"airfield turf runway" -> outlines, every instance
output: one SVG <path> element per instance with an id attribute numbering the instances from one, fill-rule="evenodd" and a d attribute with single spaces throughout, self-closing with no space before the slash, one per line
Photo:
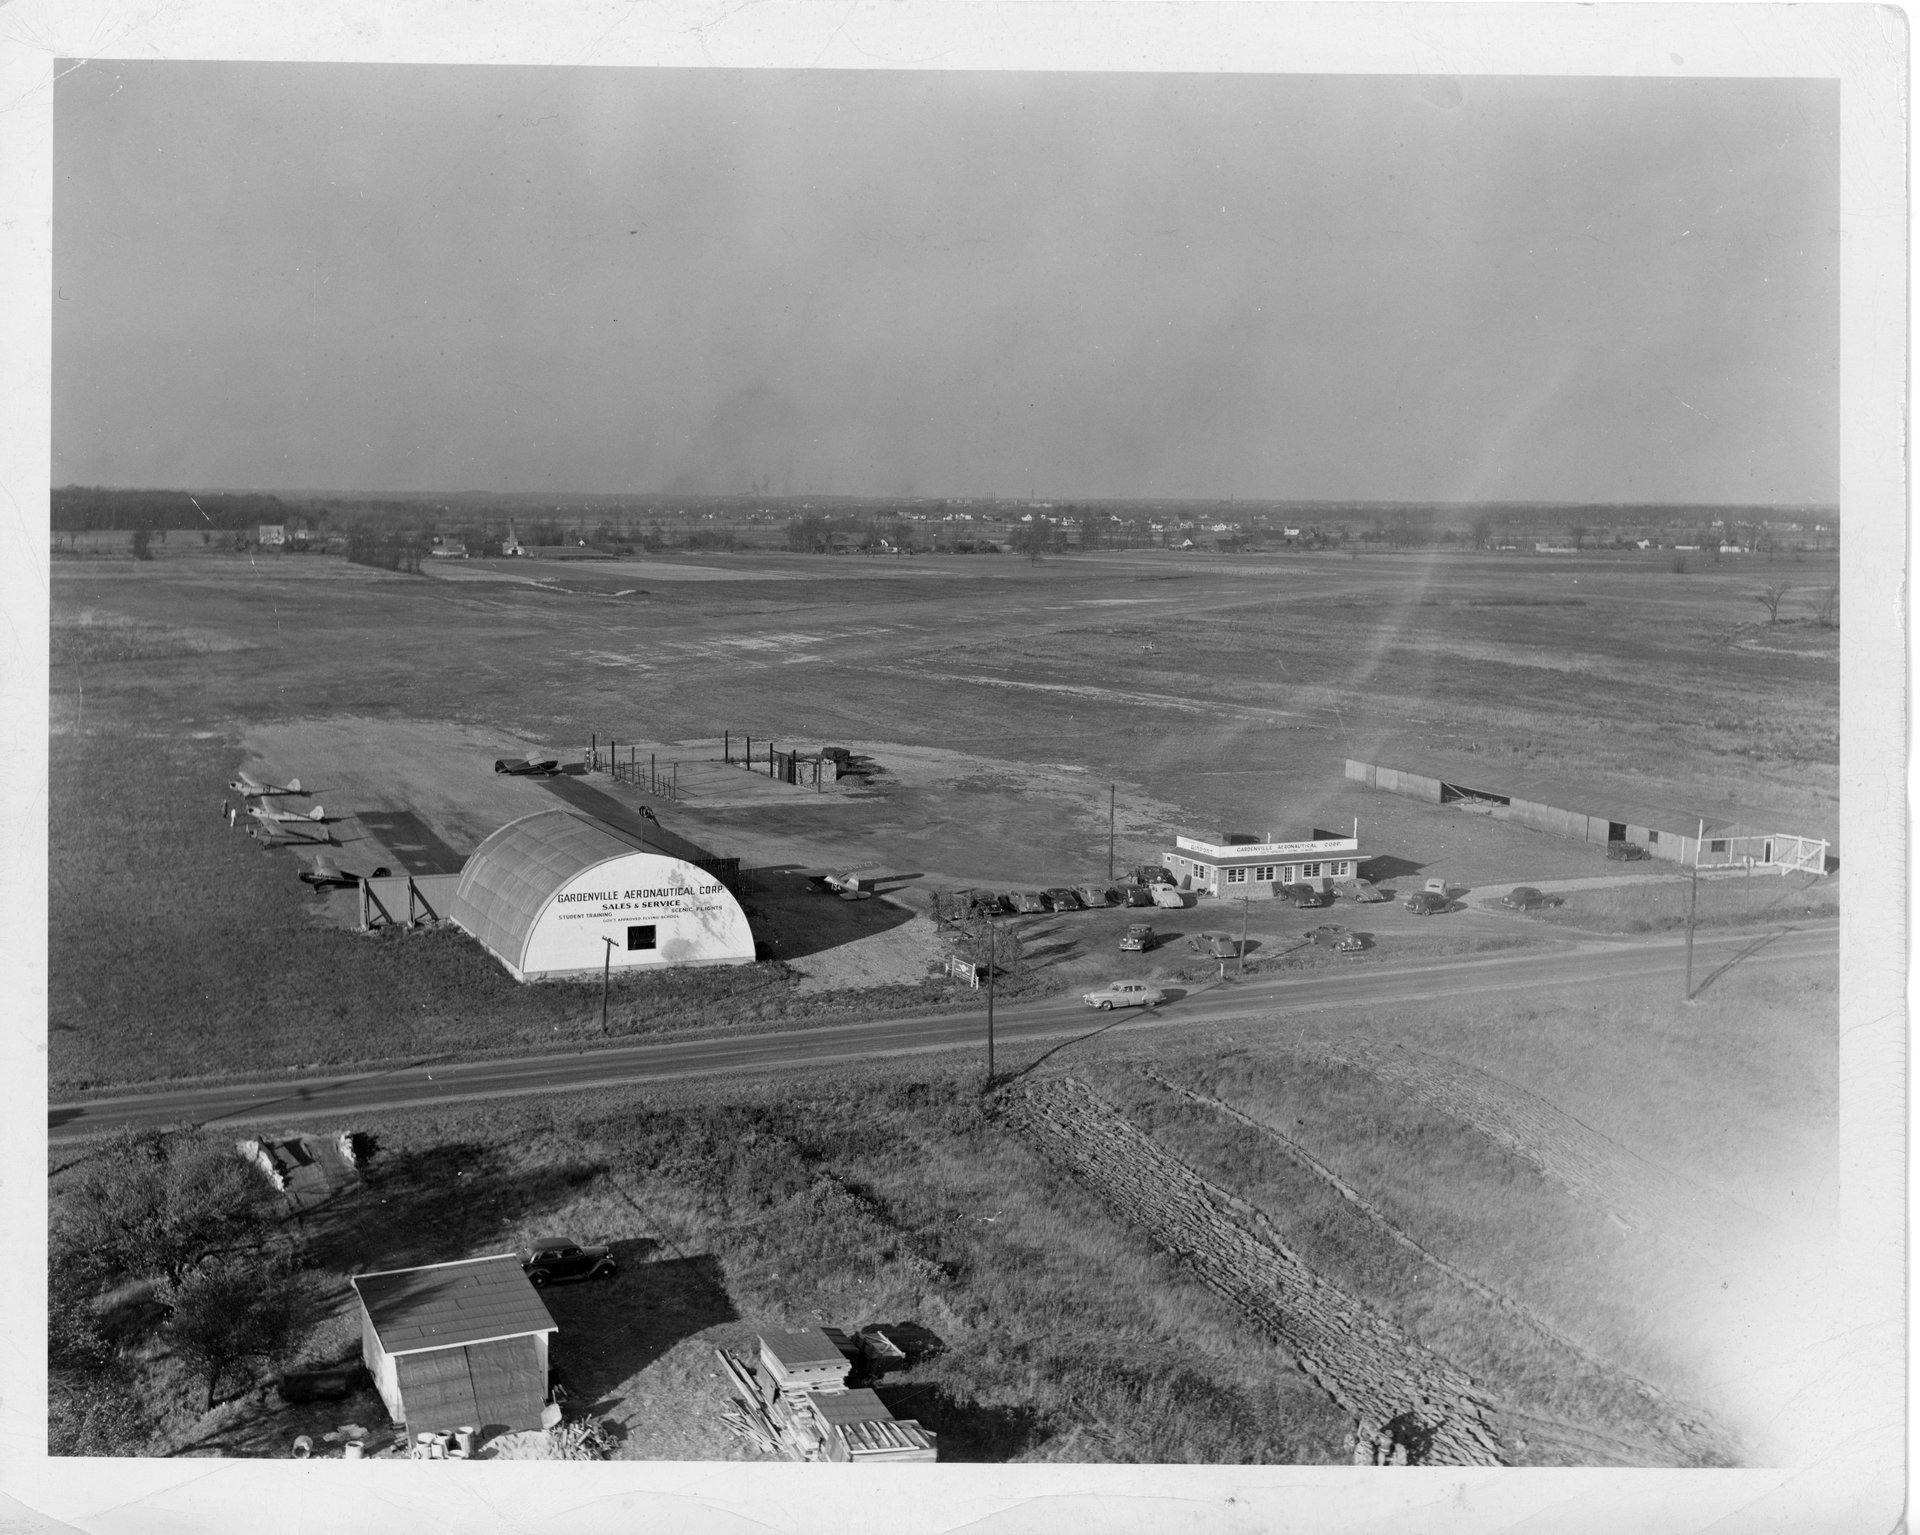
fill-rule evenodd
<path id="1" fill-rule="evenodd" d="M 815 1067 L 916 1054 L 981 1049 L 984 1038 L 984 1005 L 977 1011 L 868 1020 L 767 1034 L 653 1040 L 560 1055 L 468 1061 L 430 1060 L 368 1070 L 242 1083 L 195 1083 L 49 1105 L 49 1142 L 57 1145 L 128 1129 L 183 1125 L 220 1126 L 352 1114 L 571 1090 L 578 1091 L 699 1076 Z M 1582 990 L 1620 980 L 1671 976 L 1678 985 L 1685 970 L 1684 934 L 1582 942 L 1553 953 L 1497 953 L 1299 978 L 1284 976 L 1198 986 L 1153 1009 L 1096 1014 L 1073 996 L 995 1012 L 997 1063 L 1004 1073 L 1022 1071 L 1073 1042 L 1104 1034 L 1240 1022 L 1272 1028 L 1310 1011 L 1396 1004 L 1547 988 Z M 1722 969 L 1807 962 L 1838 955 L 1838 926 L 1828 923 L 1766 931 L 1696 935 L 1695 992 L 1704 990 Z"/>

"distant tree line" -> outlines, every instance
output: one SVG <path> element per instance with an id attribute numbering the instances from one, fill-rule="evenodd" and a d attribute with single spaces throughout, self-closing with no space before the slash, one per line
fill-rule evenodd
<path id="1" fill-rule="evenodd" d="M 277 496 L 262 494 L 195 494 L 178 491 L 136 491 L 70 486 L 51 491 L 51 528 L 57 532 L 121 531 L 150 532 L 174 529 L 252 530 L 261 525 L 285 524 L 302 519 L 304 509 L 286 504 Z"/>
<path id="2" fill-rule="evenodd" d="M 363 525 L 352 529 L 348 536 L 346 558 L 353 563 L 409 573 L 418 573 L 431 545 L 425 537 L 417 533 L 374 529 Z"/>

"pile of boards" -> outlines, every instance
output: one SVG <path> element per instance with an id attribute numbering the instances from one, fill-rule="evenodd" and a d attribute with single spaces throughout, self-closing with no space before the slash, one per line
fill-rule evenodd
<path id="1" fill-rule="evenodd" d="M 806 1327 L 758 1337 L 758 1356 L 749 1360 L 723 1349 L 715 1350 L 734 1388 L 738 1403 L 722 1414 L 722 1421 L 741 1438 L 763 1450 L 798 1461 L 853 1463 L 936 1461 L 935 1436 L 913 1420 L 896 1420 L 870 1388 L 850 1388 L 847 1381 L 855 1363 L 865 1358 L 883 1367 L 904 1359 L 903 1351 L 879 1329 L 870 1329 L 851 1341 L 836 1330 Z"/>

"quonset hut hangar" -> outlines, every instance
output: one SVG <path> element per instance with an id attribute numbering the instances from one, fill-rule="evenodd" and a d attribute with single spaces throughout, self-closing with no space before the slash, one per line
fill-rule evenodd
<path id="1" fill-rule="evenodd" d="M 746 915 L 729 885 L 737 882 L 737 860 L 714 858 L 694 844 L 656 827 L 634 833 L 560 808 L 526 816 L 496 830 L 467 858 L 446 913 L 521 981 L 603 972 L 603 967 L 629 968 L 753 962 L 756 948 Z"/>

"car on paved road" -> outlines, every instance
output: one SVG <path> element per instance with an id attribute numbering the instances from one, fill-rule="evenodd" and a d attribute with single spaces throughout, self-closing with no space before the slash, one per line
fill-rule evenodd
<path id="1" fill-rule="evenodd" d="M 1562 897 L 1547 894 L 1534 887 L 1517 886 L 1501 899 L 1501 904 L 1520 911 L 1562 905 Z"/>
<path id="2" fill-rule="evenodd" d="M 1154 948 L 1158 941 L 1153 928 L 1145 924 L 1134 924 L 1129 926 L 1119 943 L 1120 950 L 1130 952 L 1147 952 Z"/>
<path id="3" fill-rule="evenodd" d="M 1082 999 L 1086 1004 L 1099 1010 L 1111 1010 L 1116 1007 L 1153 1006 L 1164 1000 L 1164 992 L 1141 981 L 1115 981 L 1102 988 L 1083 994 Z"/>
<path id="4" fill-rule="evenodd" d="M 1419 915 L 1439 914 L 1451 911 L 1454 903 L 1446 896 L 1423 890 L 1410 894 L 1403 904 L 1407 910 Z"/>
<path id="5" fill-rule="evenodd" d="M 548 1237 L 534 1240 L 521 1255 L 522 1266 L 530 1283 L 538 1289 L 551 1283 L 616 1277 L 617 1265 L 608 1247 L 602 1245 L 584 1246 L 566 1238 Z"/>

